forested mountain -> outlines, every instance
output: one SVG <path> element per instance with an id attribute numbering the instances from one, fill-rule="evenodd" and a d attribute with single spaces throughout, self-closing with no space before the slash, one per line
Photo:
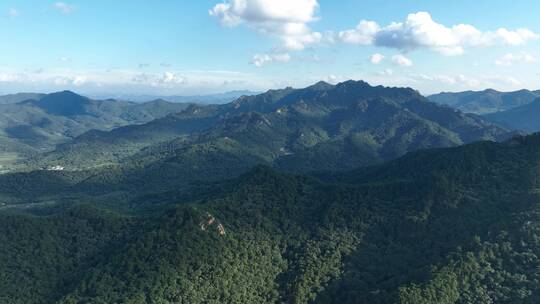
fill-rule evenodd
<path id="1" fill-rule="evenodd" d="M 483 114 L 489 114 L 508 110 L 531 103 L 533 101 L 540 96 L 540 91 L 521 90 L 513 92 L 500 92 L 492 89 L 488 89 L 483 91 L 469 91 L 453 93 L 442 93 L 429 96 L 428 98 L 435 103 L 447 105 L 460 110 L 466 113 Z"/>
<path id="2" fill-rule="evenodd" d="M 37 95 L 32 99 L 6 104 L 0 104 L 0 149 L 4 155 L 11 155 L 15 158 L 52 150 L 56 145 L 67 142 L 76 137 L 90 130 L 109 130 L 117 127 L 148 122 L 185 109 L 189 105 L 171 103 L 159 100 L 141 104 L 114 100 L 93 100 L 68 91 L 44 95 Z M 24 97 L 32 97 L 24 93 Z M 0 158 L 0 166 L 3 162 Z"/>
<path id="3" fill-rule="evenodd" d="M 62 1 L 0 1 L 0 103 L 0 304 L 540 304 L 540 119 L 540 90 L 495 91 L 539 80 L 536 58 L 540 52 L 540 1 L 378 1 L 278 0 Z M 484 91 L 443 92 L 457 88 L 480 88 Z M 442 92 L 428 97 L 420 92 Z M 362 74 L 375 84 L 358 79 Z"/>
<path id="4" fill-rule="evenodd" d="M 514 138 L 503 143 L 481 142 L 454 148 L 419 151 L 382 165 L 345 172 L 320 172 L 312 176 L 283 174 L 266 167 L 258 167 L 234 180 L 209 184 L 210 191 L 196 191 L 182 197 L 162 196 L 159 208 L 165 211 L 129 217 L 81 204 L 38 209 L 22 213 L 13 210 L 0 215 L 0 301 L 9 303 L 372 303 L 538 303 L 540 299 L 540 242 L 537 237 L 540 226 L 539 191 L 540 135 Z M 148 199 L 141 204 L 152 204 Z"/>
<path id="5" fill-rule="evenodd" d="M 46 94 L 34 93 L 18 93 L 14 94 L 4 95 L 0 96 L 0 104 L 11 104 L 20 102 L 28 100 L 38 100 L 42 98 Z"/>
<path id="6" fill-rule="evenodd" d="M 208 106 L 188 105 L 178 111 L 176 105 L 160 100 L 145 104 L 109 100 L 95 101 L 67 91 L 9 105 L 2 111 L 18 118 L 20 108 L 30 117 L 50 117 L 82 132 L 51 150 L 20 164 L 27 166 L 19 171 L 0 175 L 0 303 L 332 303 L 537 303 L 540 299 L 540 243 L 535 236 L 539 229 L 540 135 L 510 138 L 507 130 L 473 115 L 430 102 L 413 89 L 372 86 L 362 81 L 350 81 L 334 85 L 322 82 L 303 89 L 272 90 L 260 95 L 242 97 L 229 104 Z M 32 129 L 51 135 L 55 129 L 46 124 L 32 124 Z M 111 130 L 85 130 L 74 127 L 98 125 L 109 124 Z M 114 128 L 114 124 L 142 121 L 148 117 L 161 117 L 147 122 Z"/>
<path id="7" fill-rule="evenodd" d="M 363 81 L 348 81 L 334 86 L 323 82 L 303 89 L 272 90 L 260 95 L 242 97 L 231 103 L 219 106 L 193 106 L 180 113 L 171 115 L 140 126 L 127 126 L 107 132 L 90 132 L 74 139 L 35 162 L 39 168 L 52 163 L 74 169 L 86 169 L 111 164 L 155 161 L 178 162 L 190 166 L 190 162 L 204 161 L 201 157 L 221 157 L 225 154 L 242 162 L 248 159 L 256 163 L 263 163 L 289 170 L 302 171 L 326 169 L 342 170 L 377 163 L 398 157 L 408 152 L 424 148 L 453 146 L 478 140 L 498 140 L 508 136 L 508 131 L 474 116 L 465 114 L 430 102 L 416 91 L 406 88 L 373 87 Z"/>
<path id="8" fill-rule="evenodd" d="M 505 111 L 486 115 L 485 114 L 484 118 L 493 122 L 514 130 L 522 130 L 528 132 L 540 132 L 540 97 L 534 101 L 528 104 Z"/>

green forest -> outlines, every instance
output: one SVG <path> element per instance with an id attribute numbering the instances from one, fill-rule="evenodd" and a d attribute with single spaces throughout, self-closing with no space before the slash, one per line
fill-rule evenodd
<path id="1" fill-rule="evenodd" d="M 382 165 L 344 172 L 320 171 L 310 175 L 280 173 L 266 166 L 259 166 L 234 179 L 209 185 L 214 191 L 204 191 L 204 187 L 177 199 L 160 196 L 159 212 L 149 207 L 130 214 L 104 206 L 100 207 L 82 202 L 24 211 L 17 209 L 2 213 L 0 224 L 0 287 L 0 302 L 12 303 L 538 303 L 540 296 L 539 191 L 540 136 L 515 138 L 504 143 L 482 142 L 456 148 L 420 151 Z"/>

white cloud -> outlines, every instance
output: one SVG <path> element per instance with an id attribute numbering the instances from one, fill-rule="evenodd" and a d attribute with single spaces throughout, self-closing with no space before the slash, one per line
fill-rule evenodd
<path id="1" fill-rule="evenodd" d="M 538 39 L 539 35 L 525 28 L 521 28 L 513 31 L 503 28 L 492 31 L 483 32 L 471 25 L 465 24 L 460 24 L 449 27 L 434 21 L 428 12 L 419 12 L 413 14 L 409 14 L 404 22 L 395 22 L 383 27 L 372 21 L 361 21 L 357 28 L 340 32 L 338 35 L 342 42 L 360 45 L 372 45 L 397 49 L 407 51 L 424 48 L 438 52 L 445 55 L 462 55 L 467 47 L 484 47 L 496 45 L 521 45 L 530 40 Z"/>
<path id="2" fill-rule="evenodd" d="M 118 93 L 130 92 L 137 94 L 190 95 L 220 93 L 224 91 L 247 89 L 257 91 L 262 91 L 272 88 L 281 88 L 283 79 L 278 77 L 233 71 L 211 70 L 168 70 L 164 72 L 151 72 L 141 73 L 141 70 L 135 67 L 131 69 L 80 69 L 63 67 L 44 69 L 19 69 L 0 66 L 0 90 L 4 92 L 43 91 L 54 91 L 68 89 L 83 93 L 93 94 L 98 92 L 109 93 L 113 92 Z"/>
<path id="3" fill-rule="evenodd" d="M 375 53 L 377 54 L 373 54 L 370 58 L 370 62 L 373 64 L 378 64 L 382 62 L 385 58 L 385 56 L 379 53 Z"/>
<path id="4" fill-rule="evenodd" d="M 394 55 L 392 58 L 392 62 L 396 65 L 402 67 L 411 67 L 413 64 L 412 60 L 411 60 L 403 55 Z"/>
<path id="5" fill-rule="evenodd" d="M 455 76 L 443 75 L 426 76 L 425 80 L 429 80 L 439 82 L 445 84 L 452 85 L 456 85 L 460 87 L 469 88 L 477 88 L 486 83 L 485 81 L 475 77 L 472 77 L 461 74 Z"/>
<path id="6" fill-rule="evenodd" d="M 433 82 L 442 84 L 446 86 L 449 86 L 458 90 L 476 89 L 487 88 L 502 88 L 509 89 L 516 88 L 522 85 L 520 81 L 514 77 L 510 76 L 502 76 L 498 75 L 485 77 L 479 77 L 469 76 L 461 74 L 452 76 L 453 75 L 436 75 L 414 74 L 410 74 L 410 80 L 417 83 L 426 82 Z"/>
<path id="7" fill-rule="evenodd" d="M 86 84 L 87 82 L 87 77 L 82 75 L 78 75 L 74 76 L 57 76 L 53 79 L 53 83 L 58 86 L 64 86 L 62 87 L 69 86 L 74 86 L 79 87 Z"/>
<path id="8" fill-rule="evenodd" d="M 88 79 L 84 76 L 76 76 L 72 81 L 73 85 L 77 86 L 81 86 L 85 84 L 87 80 Z"/>
<path id="9" fill-rule="evenodd" d="M 331 75 L 326 76 L 324 79 L 324 81 L 331 84 L 335 84 L 348 80 L 348 78 L 343 76 L 339 76 L 331 74 Z"/>
<path id="10" fill-rule="evenodd" d="M 456 76 L 451 80 L 449 81 L 453 81 L 455 83 L 463 85 L 467 87 L 476 88 L 476 87 L 480 87 L 482 83 L 482 81 L 474 77 L 469 77 L 461 74 L 457 76 Z M 443 81 L 447 81 L 450 79 L 445 79 L 444 76 L 442 76 L 436 77 L 436 80 Z"/>
<path id="11" fill-rule="evenodd" d="M 167 84 L 186 84 L 188 80 L 186 79 L 188 78 L 179 75 L 172 72 L 165 72 L 159 80 L 160 83 Z"/>
<path id="12" fill-rule="evenodd" d="M 0 73 L 0 82 L 15 82 L 19 81 L 23 78 L 20 74 L 10 73 Z"/>
<path id="13" fill-rule="evenodd" d="M 298 23 L 307 23 L 312 21 L 316 18 L 314 16 L 319 6 L 317 0 L 297 0 L 293 1 L 287 0 L 230 0 L 217 5 L 210 10 L 210 14 L 218 18 L 223 25 L 230 26 L 235 26 L 244 22 L 260 23 L 269 22 Z"/>
<path id="14" fill-rule="evenodd" d="M 518 54 L 508 53 L 503 56 L 495 61 L 495 64 L 499 66 L 511 66 L 514 64 L 535 62 L 536 58 L 530 54 L 528 53 L 523 52 Z"/>
<path id="15" fill-rule="evenodd" d="M 15 18 L 20 16 L 20 12 L 16 9 L 14 8 L 10 8 L 8 11 L 8 16 L 11 18 Z"/>
<path id="16" fill-rule="evenodd" d="M 276 37 L 282 41 L 282 47 L 288 50 L 303 50 L 308 46 L 320 43 L 323 39 L 323 34 L 311 30 L 308 25 L 311 22 L 318 20 L 315 15 L 319 7 L 318 0 L 226 0 L 224 2 L 216 5 L 209 11 L 209 15 L 216 17 L 223 26 L 234 27 L 244 24 L 260 33 Z"/>
<path id="17" fill-rule="evenodd" d="M 352 44 L 363 45 L 369 45 L 373 44 L 375 38 L 377 33 L 381 30 L 379 25 L 375 22 L 362 20 L 355 29 L 348 30 L 339 32 L 338 37 L 344 42 Z"/>
<path id="18" fill-rule="evenodd" d="M 530 30 L 523 28 L 518 29 L 515 31 L 510 31 L 504 28 L 501 28 L 496 31 L 496 39 L 501 39 L 505 44 L 512 45 L 521 45 L 525 43 L 529 40 L 534 40 L 539 38 L 539 35 L 535 33 Z"/>
<path id="19" fill-rule="evenodd" d="M 73 12 L 75 10 L 75 6 L 62 2 L 57 2 L 53 4 L 53 7 L 58 10 L 64 14 L 69 14 Z"/>
<path id="20" fill-rule="evenodd" d="M 185 77 L 173 72 L 165 72 L 162 74 L 149 74 L 145 73 L 134 75 L 131 80 L 131 81 L 138 84 L 148 85 L 156 87 L 161 86 L 168 87 L 172 87 L 178 85 L 183 85 L 188 83 L 188 79 Z"/>
<path id="21" fill-rule="evenodd" d="M 289 62 L 291 58 L 289 54 L 287 53 L 284 53 L 280 54 L 258 54 L 254 55 L 252 62 L 256 67 L 261 67 L 268 63 L 275 62 L 279 62 L 284 63 Z"/>

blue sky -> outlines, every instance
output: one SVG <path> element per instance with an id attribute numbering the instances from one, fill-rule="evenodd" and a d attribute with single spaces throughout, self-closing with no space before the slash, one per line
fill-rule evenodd
<path id="1" fill-rule="evenodd" d="M 340 0 L 217 0 L 107 1 L 103 0 L 58 2 L 42 0 L 6 1 L 0 2 L 0 34 L 4 41 L 0 45 L 0 93 L 27 91 L 47 92 L 68 89 L 87 94 L 202 94 L 241 89 L 263 90 L 288 86 L 301 87 L 320 80 L 337 82 L 348 79 L 363 79 L 373 84 L 413 87 L 426 94 L 442 91 L 478 90 L 490 87 L 502 90 L 511 90 L 523 88 L 540 89 L 540 17 L 540 2 L 536 1 L 441 1 L 423 0 L 394 1 L 379 0 L 367 1 Z"/>

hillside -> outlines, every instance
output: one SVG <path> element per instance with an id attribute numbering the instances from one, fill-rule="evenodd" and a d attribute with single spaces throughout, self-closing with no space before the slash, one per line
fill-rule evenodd
<path id="1" fill-rule="evenodd" d="M 45 94 L 33 93 L 18 93 L 14 94 L 4 95 L 0 96 L 0 104 L 12 104 L 17 103 L 28 100 L 38 100 L 45 96 Z"/>
<path id="2" fill-rule="evenodd" d="M 500 92 L 492 89 L 488 89 L 483 91 L 469 91 L 453 93 L 443 93 L 432 95 L 428 97 L 432 102 L 447 105 L 460 110 L 466 113 L 471 113 L 480 115 L 494 113 L 508 110 L 531 103 L 533 101 L 540 96 L 540 91 L 521 90 L 513 92 Z"/>
<path id="3" fill-rule="evenodd" d="M 540 97 L 534 101 L 528 104 L 505 111 L 486 115 L 484 115 L 484 118 L 498 124 L 514 130 L 520 130 L 532 133 L 540 131 Z"/>
<path id="4" fill-rule="evenodd" d="M 475 116 L 469 115 L 432 103 L 412 89 L 400 88 L 373 87 L 364 82 L 349 81 L 335 85 L 321 83 L 302 89 L 272 90 L 260 95 L 243 97 L 229 104 L 209 107 L 193 106 L 180 113 L 139 126 L 128 126 L 108 132 L 92 132 L 84 134 L 37 161 L 39 166 L 56 164 L 75 169 L 84 169 L 111 164 L 136 162 L 149 163 L 147 156 L 151 154 L 151 162 L 162 161 L 173 163 L 196 150 L 215 155 L 229 154 L 237 159 L 251 159 L 287 170 L 303 171 L 324 169 L 343 170 L 378 163 L 401 156 L 408 152 L 424 148 L 453 146 L 478 140 L 500 140 L 509 135 L 507 131 Z"/>
<path id="5" fill-rule="evenodd" d="M 1 280 L 0 299 L 10 303 L 143 303 L 147 302 L 202 303 L 537 303 L 540 298 L 538 279 L 540 244 L 536 236 L 540 225 L 538 201 L 540 153 L 540 136 L 514 138 L 504 143 L 482 142 L 455 148 L 420 151 L 382 165 L 348 172 L 325 172 L 317 174 L 318 178 L 278 173 L 266 167 L 258 167 L 236 179 L 213 184 L 212 191 L 180 199 L 161 197 L 172 204 L 164 213 L 128 219 L 84 206 L 36 210 L 30 214 L 6 213 L 0 222 L 0 263 L 5 280 Z M 20 282 L 30 287 L 22 292 Z M 16 271 L 22 267 L 29 271 Z"/>
<path id="6" fill-rule="evenodd" d="M 0 104 L 0 141 L 2 152 L 15 158 L 20 157 L 25 158 L 38 153 L 53 150 L 56 145 L 65 143 L 90 130 L 110 130 L 121 126 L 145 123 L 165 116 L 171 113 L 179 112 L 187 108 L 188 104 L 175 104 L 159 100 L 141 104 L 112 100 L 92 100 L 68 91 L 42 95 L 37 99 L 31 99 L 9 104 Z"/>

